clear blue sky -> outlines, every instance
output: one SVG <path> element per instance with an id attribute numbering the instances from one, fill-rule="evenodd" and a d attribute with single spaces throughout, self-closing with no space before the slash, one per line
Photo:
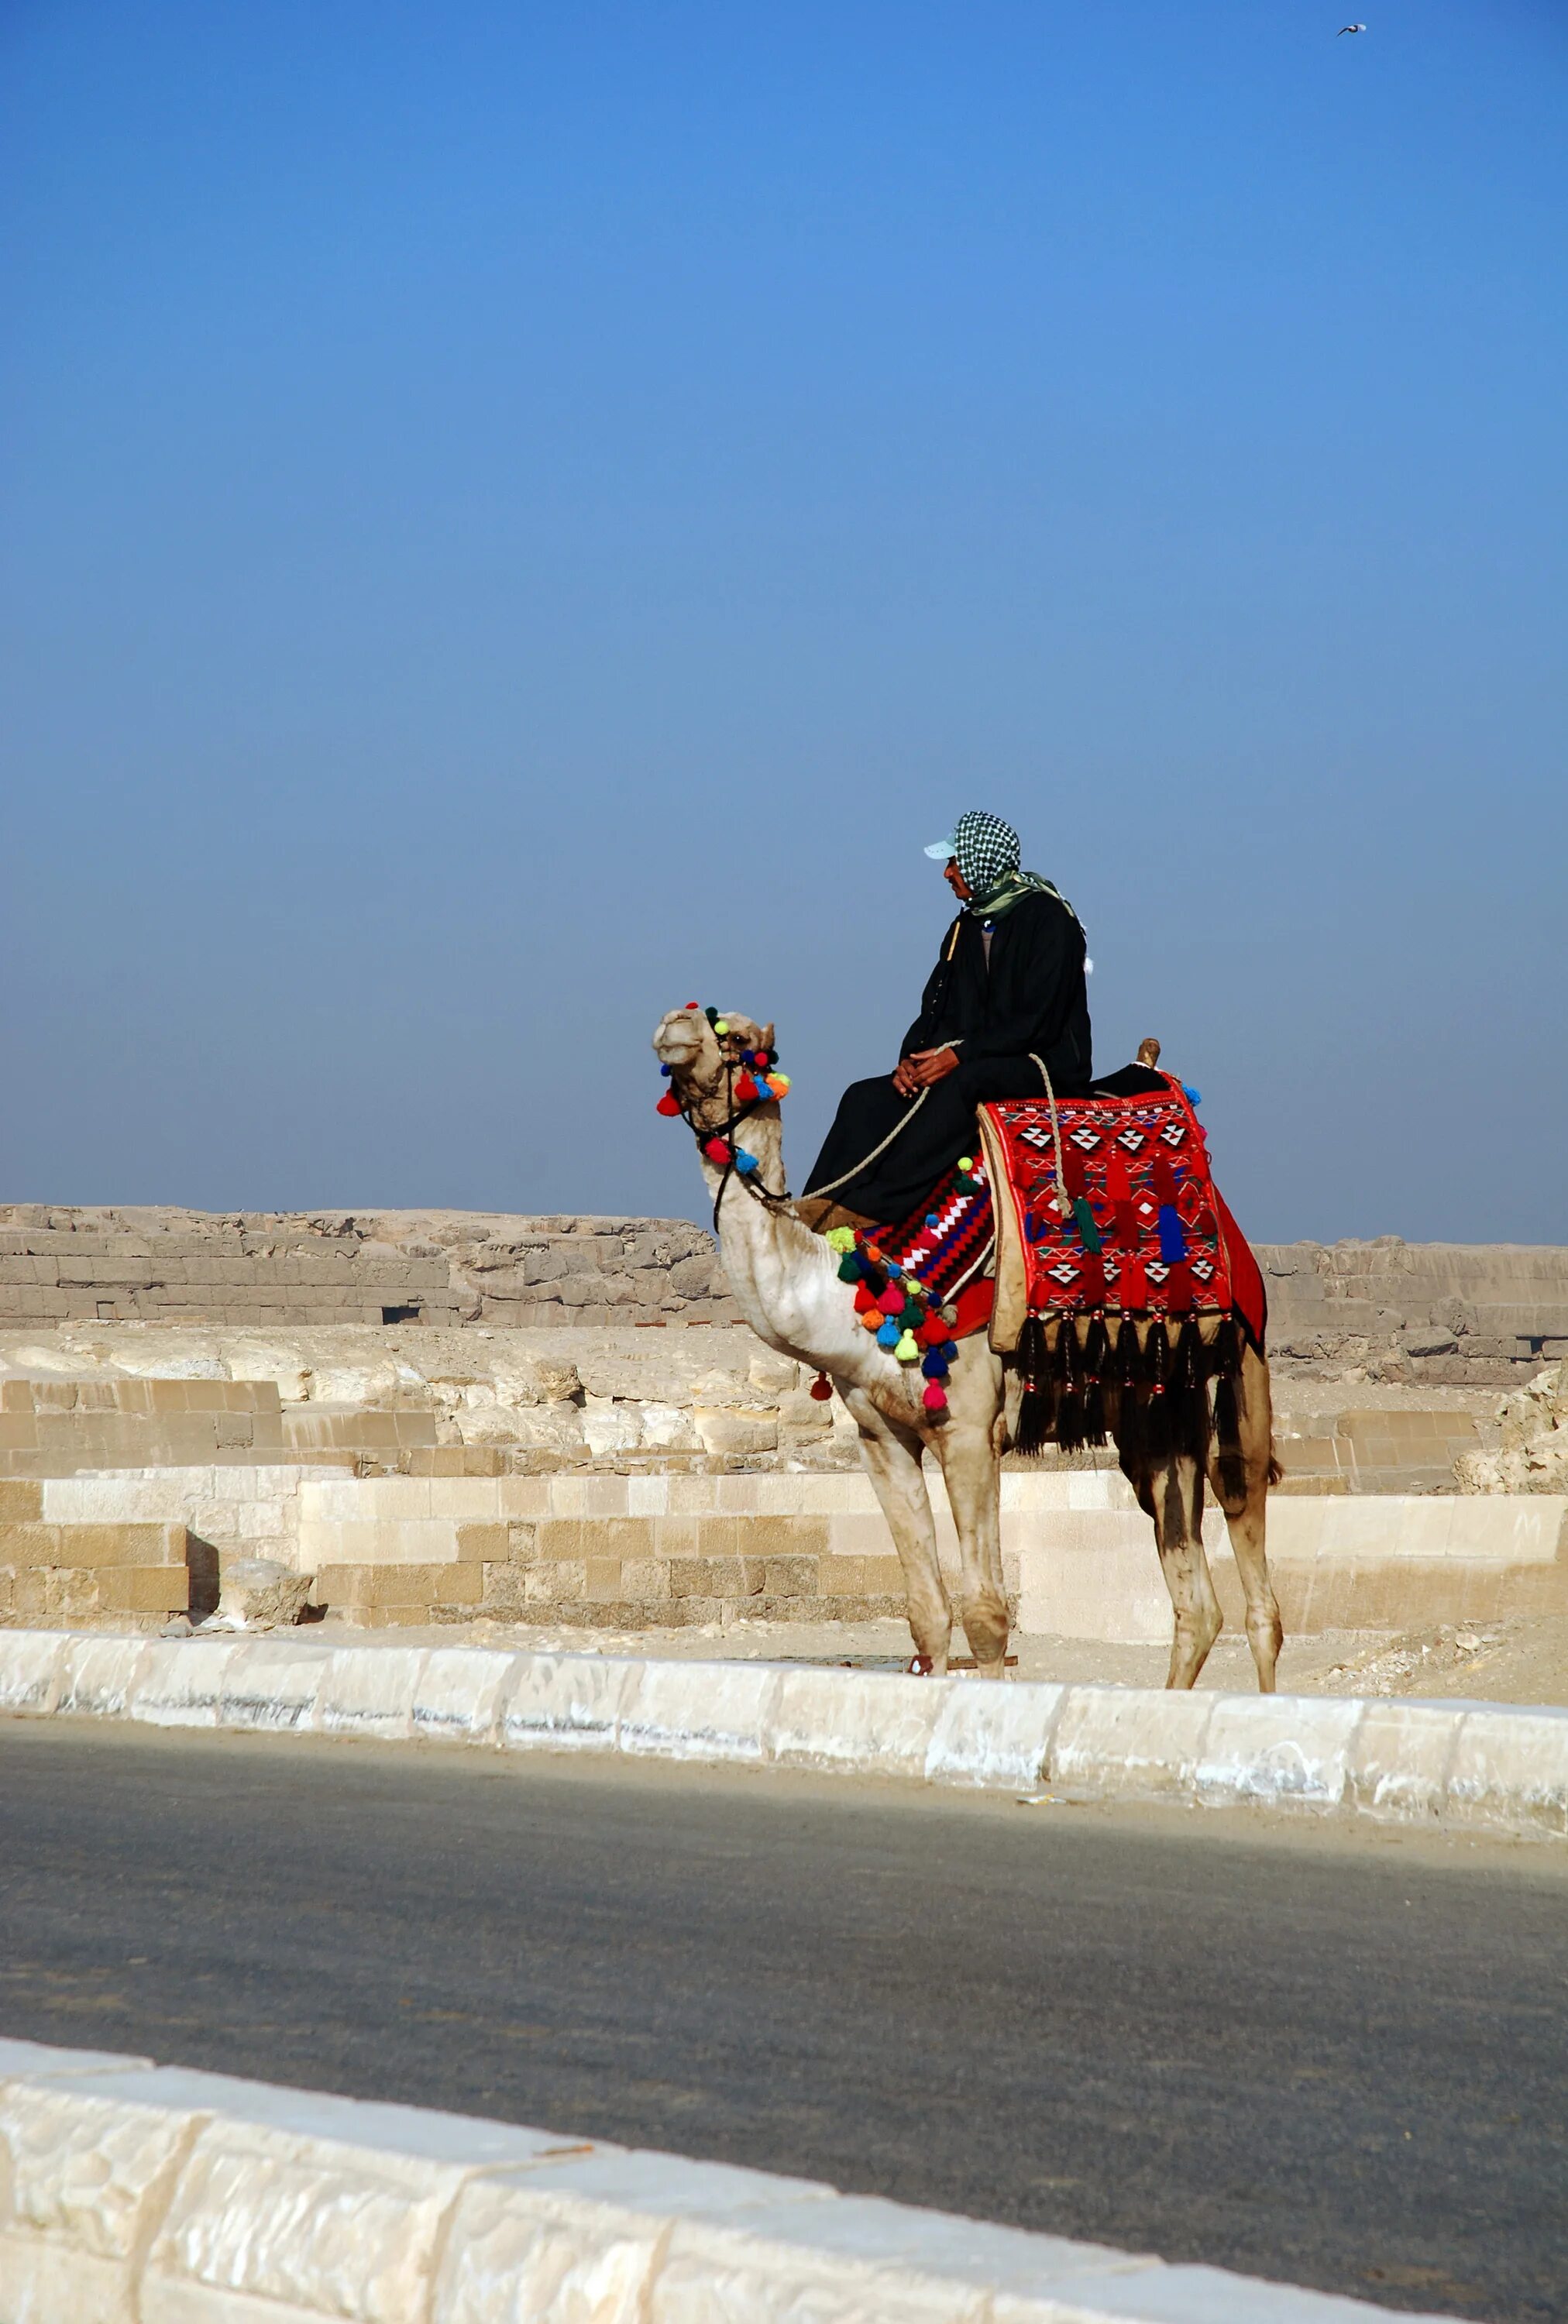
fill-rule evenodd
<path id="1" fill-rule="evenodd" d="M 1090 927 L 1098 1061 L 1122 1062 L 1146 1030 L 1201 1088 L 1222 1183 L 1252 1234 L 1568 1240 L 1568 816 L 1564 812 L 1568 12 L 1546 0 L 1377 0 L 1357 38 L 1318 0 L 854 0 L 786 6 L 406 0 L 11 0 L 4 12 L 5 1036 L 0 1198 L 271 1206 L 396 1204 L 696 1213 L 702 1201 L 685 1131 L 655 1119 L 654 1018 L 692 997 L 778 1017 L 797 1185 L 844 1082 L 890 1063 L 947 916 L 924 844 L 969 804 L 1008 813 Z"/>

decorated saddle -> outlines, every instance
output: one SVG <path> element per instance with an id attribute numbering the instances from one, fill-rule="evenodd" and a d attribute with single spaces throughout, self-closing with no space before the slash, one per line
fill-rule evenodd
<path id="1" fill-rule="evenodd" d="M 1209 1341 L 1221 1319 L 1232 1318 L 1260 1351 L 1267 1321 L 1260 1272 L 1213 1180 L 1205 1137 L 1185 1091 L 1172 1078 L 1165 1092 L 1131 1097 L 994 1102 L 980 1108 L 982 1142 L 997 1202 L 997 1288 L 991 1339 L 999 1351 L 1016 1348 L 1028 1319 L 1096 1315 L 1176 1323 L 1195 1317 Z"/>
<path id="2" fill-rule="evenodd" d="M 1105 1388 L 1121 1396 L 1120 1442 L 1139 1434 L 1151 1452 L 1172 1441 L 1176 1408 L 1185 1394 L 1206 1398 L 1205 1381 L 1217 1378 L 1226 1417 L 1221 1434 L 1234 1435 L 1232 1381 L 1245 1340 L 1262 1352 L 1267 1312 L 1261 1272 L 1213 1181 L 1205 1138 L 1185 1091 L 1172 1079 L 1164 1091 L 1129 1097 L 992 1102 L 979 1108 L 979 1153 L 963 1157 L 917 1213 L 895 1225 L 830 1232 L 863 1323 L 901 1360 L 921 1362 L 928 1410 L 944 1408 L 944 1382 L 960 1337 L 989 1323 L 992 1346 L 1017 1357 L 1025 1385 L 1014 1442 L 1026 1453 L 1053 1438 L 1064 1451 L 1106 1441 Z"/>

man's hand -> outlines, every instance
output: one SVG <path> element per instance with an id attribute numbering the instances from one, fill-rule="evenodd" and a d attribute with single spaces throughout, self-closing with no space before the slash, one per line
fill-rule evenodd
<path id="1" fill-rule="evenodd" d="M 960 1061 L 955 1048 L 945 1047 L 937 1049 L 914 1053 L 901 1060 L 892 1077 L 895 1088 L 906 1098 L 938 1082 L 958 1068 Z"/>

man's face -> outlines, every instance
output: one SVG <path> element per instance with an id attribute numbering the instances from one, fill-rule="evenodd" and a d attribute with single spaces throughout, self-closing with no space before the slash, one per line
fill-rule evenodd
<path id="1" fill-rule="evenodd" d="M 973 892 L 959 869 L 956 856 L 949 858 L 945 869 L 944 876 L 959 901 L 965 903 L 971 899 Z"/>

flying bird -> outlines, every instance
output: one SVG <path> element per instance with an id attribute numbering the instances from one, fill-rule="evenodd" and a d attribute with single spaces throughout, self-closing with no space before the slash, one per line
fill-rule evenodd
<path id="1" fill-rule="evenodd" d="M 1363 32 L 1368 28 L 1364 23 L 1350 23 L 1341 28 L 1336 37 L 1342 37 L 1347 34 L 1358 34 Z"/>

